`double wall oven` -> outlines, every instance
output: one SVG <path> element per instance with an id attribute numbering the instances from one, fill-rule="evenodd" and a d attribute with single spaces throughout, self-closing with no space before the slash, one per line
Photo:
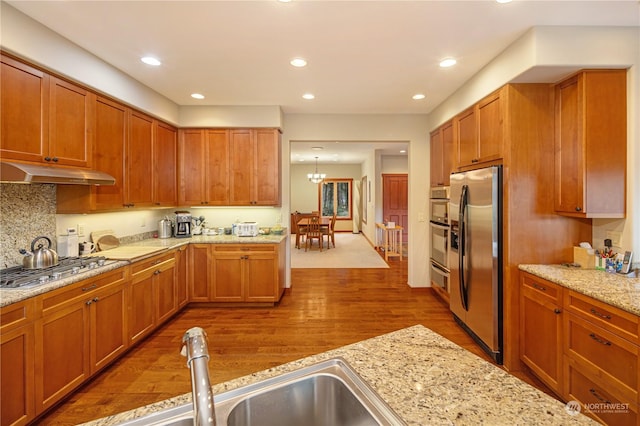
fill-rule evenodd
<path id="1" fill-rule="evenodd" d="M 449 252 L 449 234 L 450 230 L 449 211 L 449 187 L 433 187 L 430 191 L 430 208 L 429 212 L 430 226 L 430 253 L 431 283 L 447 294 L 449 293 L 449 266 L 448 262 Z"/>

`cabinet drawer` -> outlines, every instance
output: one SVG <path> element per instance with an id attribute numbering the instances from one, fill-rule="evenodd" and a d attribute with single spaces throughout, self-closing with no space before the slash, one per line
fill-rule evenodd
<path id="1" fill-rule="evenodd" d="M 138 262 L 133 263 L 131 266 L 131 270 L 134 275 L 144 271 L 152 268 L 156 268 L 162 263 L 176 260 L 174 251 L 169 251 L 171 252 L 161 254 Z"/>
<path id="2" fill-rule="evenodd" d="M 567 291 L 565 294 L 565 309 L 570 312 L 587 320 L 635 343 L 640 345 L 639 330 L 639 317 L 637 316 L 573 291 Z"/>
<path id="3" fill-rule="evenodd" d="M 9 331 L 24 325 L 34 320 L 35 318 L 35 313 L 34 298 L 30 298 L 4 307 L 0 309 L 0 331 L 3 335 Z"/>
<path id="4" fill-rule="evenodd" d="M 616 388 L 628 396 L 630 401 L 637 403 L 638 399 L 639 350 L 638 346 L 609 332 L 608 331 L 570 313 L 565 314 L 566 322 L 565 355 L 583 365 L 586 369 L 591 370 L 604 381 L 610 382 Z"/>
<path id="5" fill-rule="evenodd" d="M 567 384 L 568 394 L 567 399 L 579 401 L 582 405 L 582 413 L 593 416 L 604 423 L 609 425 L 632 426 L 637 426 L 640 419 L 638 416 L 638 408 L 636 404 L 623 398 L 618 398 L 610 392 L 613 386 L 602 386 L 596 383 L 572 365 L 568 364 Z"/>
<path id="6" fill-rule="evenodd" d="M 217 244 L 213 246 L 213 253 L 220 252 L 274 252 L 277 246 L 274 244 Z"/>
<path id="7" fill-rule="evenodd" d="M 47 313 L 48 310 L 57 307 L 66 303 L 75 301 L 75 299 L 86 296 L 96 290 L 104 288 L 109 285 L 124 283 L 126 276 L 126 268 L 120 268 L 79 282 L 52 292 L 46 294 L 42 300 L 42 305 L 43 313 Z"/>
<path id="8" fill-rule="evenodd" d="M 531 290 L 530 295 L 536 295 L 538 297 L 549 299 L 549 301 L 559 305 L 562 303 L 562 287 L 546 280 L 541 279 L 524 272 L 522 274 L 522 282 L 524 289 Z"/>

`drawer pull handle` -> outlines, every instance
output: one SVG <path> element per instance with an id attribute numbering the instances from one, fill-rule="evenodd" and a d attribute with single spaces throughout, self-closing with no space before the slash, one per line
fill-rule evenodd
<path id="1" fill-rule="evenodd" d="M 603 314 L 597 311 L 593 308 L 591 308 L 590 311 L 591 313 L 600 318 L 610 320 L 611 318 L 611 316 L 607 314 Z"/>
<path id="2" fill-rule="evenodd" d="M 82 288 L 82 290 L 83 292 L 91 290 L 96 288 L 97 286 L 98 285 L 95 284 L 91 285 L 92 286 Z"/>
<path id="3" fill-rule="evenodd" d="M 539 285 L 534 283 L 533 286 L 534 288 L 539 290 L 541 291 L 545 291 L 547 290 L 546 287 L 542 286 Z"/>
<path id="4" fill-rule="evenodd" d="M 598 393 L 595 389 L 591 388 L 590 390 L 589 388 L 589 392 L 600 401 L 607 404 L 611 404 L 612 402 L 601 396 Z"/>
<path id="5" fill-rule="evenodd" d="M 593 333 L 592 332 L 589 336 L 594 340 L 601 344 L 608 346 L 611 346 L 611 342 L 608 341 L 601 338 L 595 334 Z"/>

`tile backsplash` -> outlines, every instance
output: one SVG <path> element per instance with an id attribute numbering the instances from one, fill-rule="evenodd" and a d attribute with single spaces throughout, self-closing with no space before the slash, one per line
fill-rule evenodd
<path id="1" fill-rule="evenodd" d="M 22 264 L 22 256 L 18 250 L 22 248 L 29 250 L 33 239 L 39 236 L 48 236 L 52 241 L 52 246 L 56 247 L 56 186 L 52 184 L 21 184 L 1 183 L 0 188 L 0 269 Z"/>

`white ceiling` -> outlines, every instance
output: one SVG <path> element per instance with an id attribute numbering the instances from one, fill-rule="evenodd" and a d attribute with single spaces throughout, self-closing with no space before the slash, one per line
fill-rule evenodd
<path id="1" fill-rule="evenodd" d="M 9 4 L 180 105 L 280 105 L 284 113 L 353 114 L 427 114 L 504 49 L 534 25 L 639 26 L 640 8 L 637 0 L 573 1 L 519 0 L 502 5 L 493 0 L 457 1 L 389 1 L 295 0 L 285 4 L 274 0 L 245 1 L 22 1 L 8 0 Z M 152 67 L 141 63 L 139 57 L 150 54 L 162 60 L 162 67 Z M 438 62 L 445 57 L 455 57 L 459 64 L 449 69 L 439 68 Z M 309 63 L 304 69 L 293 68 L 288 62 L 295 57 L 304 57 Z M 312 102 L 301 98 L 307 91 L 317 96 Z M 191 99 L 190 93 L 204 93 L 205 100 Z M 416 93 L 426 94 L 425 100 L 416 101 L 411 98 Z M 348 148 L 355 152 L 363 143 Z M 324 155 L 333 154 L 327 145 Z M 395 151 L 396 145 L 383 148 Z"/>

